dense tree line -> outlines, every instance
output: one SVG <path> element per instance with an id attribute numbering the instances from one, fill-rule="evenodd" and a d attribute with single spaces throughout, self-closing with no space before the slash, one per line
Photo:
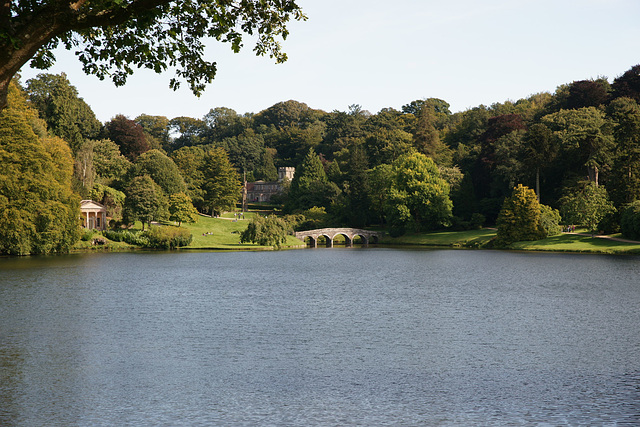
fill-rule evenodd
<path id="1" fill-rule="evenodd" d="M 192 220 L 194 207 L 202 213 L 215 215 L 234 206 L 240 200 L 242 174 L 249 180 L 276 180 L 278 166 L 296 166 L 296 175 L 278 200 L 299 226 L 344 225 L 363 227 L 382 224 L 395 233 L 450 227 L 457 229 L 505 223 L 505 201 L 513 200 L 512 192 L 518 183 L 535 190 L 537 219 L 533 234 L 539 235 L 549 219 L 588 226 L 592 230 L 616 231 L 620 226 L 631 231 L 640 195 L 640 66 L 635 66 L 610 82 L 605 78 L 577 81 L 558 87 L 554 93 L 539 93 L 526 98 L 452 113 L 446 101 L 433 98 L 411 101 L 400 109 L 386 108 L 373 115 L 354 104 L 346 111 L 324 112 L 293 100 L 281 102 L 257 113 L 239 114 L 228 108 L 213 108 L 202 118 L 139 115 L 133 119 L 119 115 L 102 125 L 65 76 L 43 74 L 26 82 L 23 93 L 17 85 L 15 98 L 5 116 L 19 107 L 36 138 L 52 146 L 61 145 L 71 160 L 59 176 L 69 182 L 75 198 L 92 198 L 107 205 L 110 218 L 126 223 L 138 218 L 146 222 L 174 217 L 177 222 Z M 21 249 L 16 252 L 50 251 L 46 245 L 34 250 Z M 7 151 L 9 139 L 4 138 L 2 148 Z"/>
<path id="2" fill-rule="evenodd" d="M 525 99 L 472 108 L 452 114 L 446 101 L 432 98 L 412 101 L 398 110 L 388 107 L 373 115 L 355 104 L 346 111 L 323 112 L 293 100 L 281 102 L 255 114 L 239 114 L 229 108 L 215 108 L 202 118 L 179 117 L 171 119 L 143 115 L 135 119 L 149 139 L 177 163 L 195 204 L 200 200 L 201 180 L 193 160 L 200 150 L 218 148 L 226 151 L 232 164 L 250 179 L 274 180 L 277 166 L 295 166 L 299 171 L 282 201 L 288 213 L 323 207 L 333 223 L 357 226 L 384 224 L 399 231 L 427 229 L 451 225 L 462 228 L 480 223 L 495 224 L 504 201 L 519 183 L 534 189 L 540 204 L 568 213 L 571 197 L 583 193 L 590 183 L 615 207 L 600 221 L 610 232 L 619 226 L 621 211 L 640 196 L 640 94 L 640 66 L 635 66 L 610 82 L 605 78 L 577 81 L 558 87 L 554 93 L 535 94 Z M 424 215 L 404 203 L 405 198 L 398 189 L 398 168 L 409 168 L 415 174 L 422 168 L 430 171 L 419 178 L 433 186 L 424 192 L 436 193 L 437 179 L 443 179 L 447 185 L 443 216 Z M 427 167 L 406 161 L 420 154 L 436 167 Z"/>

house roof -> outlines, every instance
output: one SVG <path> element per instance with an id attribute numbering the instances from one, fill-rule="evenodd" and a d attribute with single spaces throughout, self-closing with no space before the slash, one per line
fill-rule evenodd
<path id="1" fill-rule="evenodd" d="M 101 204 L 97 202 L 90 200 L 82 200 L 80 204 L 81 211 L 82 210 L 106 210 L 106 208 Z"/>

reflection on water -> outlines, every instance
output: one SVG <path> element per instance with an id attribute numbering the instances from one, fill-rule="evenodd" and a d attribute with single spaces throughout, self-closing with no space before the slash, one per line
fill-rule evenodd
<path id="1" fill-rule="evenodd" d="M 640 423 L 640 331 L 640 258 L 470 251 L 358 249 L 320 249 L 263 253 L 172 253 L 100 254 L 12 259 L 0 259 L 0 425 L 469 425 L 632 425 Z"/>

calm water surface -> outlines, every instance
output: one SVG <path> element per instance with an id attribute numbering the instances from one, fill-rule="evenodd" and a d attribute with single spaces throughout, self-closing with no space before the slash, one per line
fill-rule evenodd
<path id="1" fill-rule="evenodd" d="M 484 251 L 357 249 L 318 249 L 259 253 L 169 253 L 95 254 L 0 260 L 0 425 L 38 426 L 149 425 L 297 426 L 316 425 L 640 425 L 640 257 L 512 253 Z"/>

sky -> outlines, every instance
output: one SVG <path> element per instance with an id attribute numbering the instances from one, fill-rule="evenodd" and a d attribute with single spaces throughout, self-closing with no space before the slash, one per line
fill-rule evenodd
<path id="1" fill-rule="evenodd" d="M 175 117 L 182 116 L 201 118 L 213 108 L 228 107 L 240 114 L 256 113 L 282 101 L 295 100 L 325 111 L 346 111 L 355 103 L 374 114 L 384 108 L 398 109 L 414 100 L 439 97 L 449 103 L 452 113 L 485 104 L 517 100 L 539 92 L 554 92 L 559 85 L 604 76 L 611 82 L 640 61 L 640 0 L 413 0 L 298 0 L 309 20 L 289 23 L 290 36 L 281 44 L 290 59 L 282 65 L 267 57 L 256 57 L 248 43 L 240 54 L 231 53 L 229 45 L 213 42 L 207 45 L 207 59 L 218 62 L 218 75 L 199 99 L 190 92 L 186 83 L 176 92 L 169 89 L 170 71 L 159 75 L 147 70 L 138 70 L 124 87 L 116 88 L 110 80 L 101 81 L 82 72 L 80 63 L 70 51 L 58 50 L 56 63 L 47 73 L 64 73 L 103 123 L 120 113 L 132 119 L 141 114 Z M 27 64 L 21 72 L 23 83 L 43 71 L 30 69 Z"/>

